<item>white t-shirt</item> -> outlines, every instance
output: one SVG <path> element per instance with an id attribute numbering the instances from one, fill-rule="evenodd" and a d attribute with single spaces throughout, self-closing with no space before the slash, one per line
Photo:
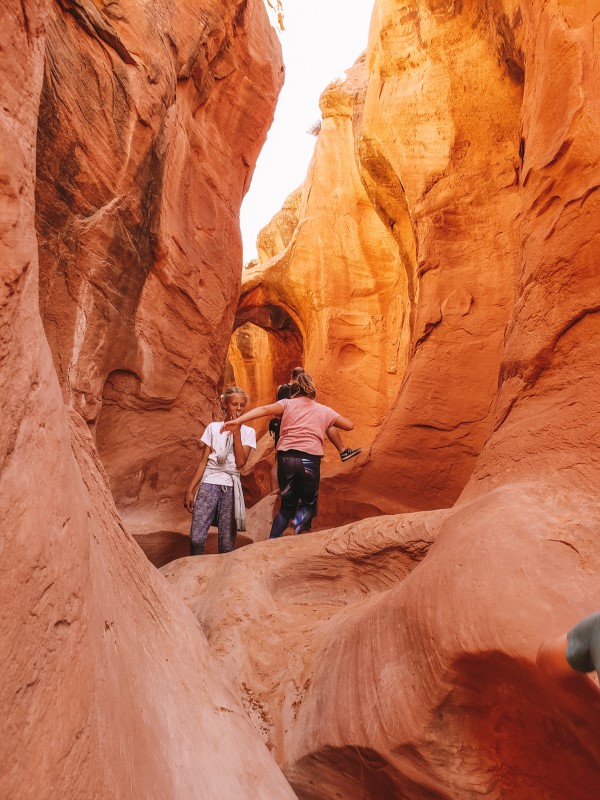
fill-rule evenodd
<path id="1" fill-rule="evenodd" d="M 226 445 L 228 437 L 234 436 L 231 432 L 220 433 L 223 421 L 209 423 L 199 441 L 211 447 L 211 452 L 208 458 L 207 466 L 201 482 L 207 484 L 233 486 L 232 476 L 222 471 L 216 461 L 216 453 L 222 451 Z M 242 424 L 241 429 L 241 435 L 242 445 L 248 445 L 252 448 L 256 449 L 256 435 L 253 428 Z M 236 469 L 233 446 L 226 459 L 226 466 Z M 219 470 L 219 472 L 208 471 L 209 465 Z"/>

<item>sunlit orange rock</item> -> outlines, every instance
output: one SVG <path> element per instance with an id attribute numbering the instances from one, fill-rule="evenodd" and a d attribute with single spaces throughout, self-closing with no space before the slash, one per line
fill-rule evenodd
<path id="1" fill-rule="evenodd" d="M 285 367 L 301 364 L 316 380 L 320 400 L 356 420 L 356 430 L 347 437 L 350 444 L 371 442 L 399 389 L 405 363 L 408 340 L 407 280 L 394 237 L 381 219 L 365 191 L 354 157 L 357 139 L 353 116 L 363 101 L 368 79 L 363 59 L 352 68 L 346 80 L 332 83 L 320 98 L 323 119 L 306 180 L 300 191 L 292 194 L 281 211 L 261 233 L 258 240 L 259 262 L 244 273 L 242 295 L 236 317 L 236 325 L 252 323 L 266 330 L 271 340 L 271 358 L 262 361 L 266 373 L 272 361 L 280 365 L 275 353 L 286 337 L 294 339 L 295 348 L 284 347 L 288 358 Z M 244 374 L 244 367 L 230 350 L 230 358 L 235 374 Z M 274 400 L 259 393 L 255 400 L 260 403 Z M 272 389 L 267 379 L 260 379 L 257 386 Z"/>
<path id="2" fill-rule="evenodd" d="M 399 244 L 415 236 L 414 307 L 408 364 L 397 399 L 370 451 L 346 479 L 328 479 L 340 506 L 363 498 L 392 508 L 393 502 L 440 508 L 365 520 L 334 530 L 253 545 L 224 560 L 176 562 L 163 570 L 195 612 L 217 656 L 245 695 L 255 721 L 300 798 L 428 798 L 466 800 L 478 796 L 532 800 L 596 799 L 600 774 L 600 707 L 591 683 L 557 684 L 535 668 L 535 654 L 541 641 L 564 632 L 600 606 L 599 549 L 600 289 L 598 266 L 600 159 L 596 136 L 600 123 L 597 3 L 563 0 L 488 3 L 419 1 L 400 9 L 390 0 L 375 5 L 367 60 L 370 77 L 363 117 L 365 148 L 390 164 L 389 181 L 374 181 L 370 191 L 400 224 Z"/>
<path id="3" fill-rule="evenodd" d="M 395 5 L 382 2 L 374 12 L 369 49 L 348 74 L 348 81 L 332 84 L 322 96 L 323 122 L 297 214 L 299 224 L 290 236 L 290 209 L 277 216 L 259 237 L 259 264 L 245 272 L 237 320 L 262 325 L 276 342 L 279 333 L 266 318 L 273 308 L 285 310 L 302 335 L 305 367 L 315 376 L 321 399 L 355 420 L 357 428 L 348 438 L 349 444 L 371 449 L 354 464 L 341 466 L 334 452 L 325 466 L 318 525 L 327 526 L 378 513 L 429 508 L 452 503 L 465 485 L 491 426 L 504 333 L 513 298 L 518 241 L 519 118 L 523 86 L 522 58 L 512 26 L 499 21 L 490 40 L 489 19 L 472 4 L 459 13 L 452 4 L 415 15 L 395 15 Z M 262 358 L 265 373 L 278 361 Z M 233 357 L 234 371 L 244 371 Z"/>
<path id="4" fill-rule="evenodd" d="M 455 500 L 468 479 L 481 446 L 490 432 L 504 333 L 513 299 L 519 236 L 520 117 L 523 92 L 523 55 L 516 40 L 523 28 L 517 14 L 483 11 L 480 3 L 417 3 L 418 11 L 397 15 L 395 3 L 384 0 L 376 5 L 370 32 L 368 59 L 370 77 L 363 112 L 359 150 L 362 173 L 375 203 L 391 221 L 409 278 L 412 326 L 409 357 L 401 389 L 358 481 L 367 494 L 379 495 L 386 510 L 395 501 L 414 509 L 449 505 Z"/>
<path id="5" fill-rule="evenodd" d="M 241 247 L 238 212 L 272 116 L 283 73 L 279 44 L 261 0 L 225 3 L 158 0 L 154 3 L 63 2 L 52 4 L 48 27 L 38 143 L 37 220 L 40 248 L 42 315 L 65 399 L 90 425 L 119 507 L 133 531 L 172 528 L 198 452 L 193 441 L 217 409 L 216 396 L 229 341 L 241 274 Z"/>

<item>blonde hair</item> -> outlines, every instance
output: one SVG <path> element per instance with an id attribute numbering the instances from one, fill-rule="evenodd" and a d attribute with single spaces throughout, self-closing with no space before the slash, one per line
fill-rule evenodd
<path id="1" fill-rule="evenodd" d="M 302 370 L 295 378 L 295 382 L 292 386 L 291 393 L 291 397 L 305 396 L 312 400 L 316 399 L 316 389 L 311 376 Z"/>
<path id="2" fill-rule="evenodd" d="M 245 398 L 246 402 L 249 400 L 249 396 L 244 389 L 236 386 L 232 386 L 227 388 L 220 396 L 220 402 L 224 411 L 228 398 L 235 394 L 238 394 Z"/>

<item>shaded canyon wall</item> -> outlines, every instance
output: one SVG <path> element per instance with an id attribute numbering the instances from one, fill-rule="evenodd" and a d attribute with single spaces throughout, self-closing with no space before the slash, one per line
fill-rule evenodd
<path id="1" fill-rule="evenodd" d="M 2 519 L 0 582 L 0 638 L 2 646 L 0 749 L 0 795 L 4 798 L 109 798 L 274 797 L 291 800 L 294 796 L 219 669 L 195 620 L 123 529 L 91 437 L 81 416 L 64 403 L 61 385 L 39 313 L 37 246 L 34 215 L 37 119 L 44 72 L 44 28 L 56 24 L 56 8 L 37 0 L 7 0 L 0 9 L 0 52 L 2 56 L 0 123 L 0 384 L 2 392 L 2 424 L 0 428 L 0 508 Z"/>
<path id="2" fill-rule="evenodd" d="M 40 244 L 40 306 L 64 398 L 90 425 L 116 500 L 132 531 L 171 525 L 198 451 L 192 440 L 212 418 L 236 305 L 241 267 L 239 208 L 270 122 L 283 75 L 279 44 L 260 0 L 225 3 L 163 0 L 149 4 L 125 0 L 113 4 L 63 0 L 50 4 L 38 141 L 36 215 Z"/>

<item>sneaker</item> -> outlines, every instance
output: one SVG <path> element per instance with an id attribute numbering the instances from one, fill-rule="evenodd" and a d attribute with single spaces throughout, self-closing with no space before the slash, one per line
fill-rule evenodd
<path id="1" fill-rule="evenodd" d="M 356 456 L 361 452 L 361 448 L 352 449 L 347 448 L 340 453 L 340 457 L 342 462 L 346 461 Z"/>

